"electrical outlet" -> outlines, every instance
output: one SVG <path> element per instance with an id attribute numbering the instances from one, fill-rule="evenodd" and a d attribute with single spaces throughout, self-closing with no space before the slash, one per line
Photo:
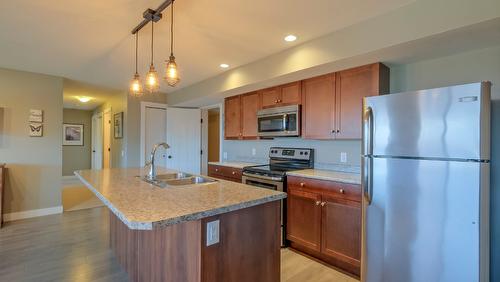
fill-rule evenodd
<path id="1" fill-rule="evenodd" d="M 341 152 L 340 157 L 340 162 L 342 163 L 346 163 L 347 161 L 347 153 L 345 152 Z"/>
<path id="2" fill-rule="evenodd" d="M 252 148 L 252 156 L 255 156 L 256 154 L 256 149 L 254 148 Z"/>
<path id="3" fill-rule="evenodd" d="M 219 243 L 219 232 L 220 222 L 219 220 L 215 220 L 207 223 L 206 246 L 210 246 Z"/>
<path id="4" fill-rule="evenodd" d="M 223 152 L 223 159 L 226 160 L 227 160 L 228 157 L 227 152 Z"/>

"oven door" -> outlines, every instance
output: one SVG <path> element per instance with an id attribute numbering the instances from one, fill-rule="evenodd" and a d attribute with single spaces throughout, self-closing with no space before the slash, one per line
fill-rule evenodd
<path id="1" fill-rule="evenodd" d="M 258 135 L 263 137 L 286 136 L 299 136 L 300 129 L 299 126 L 300 118 L 298 112 L 287 112 L 289 113 L 284 113 L 264 115 L 258 115 L 257 121 L 258 123 Z"/>
<path id="2" fill-rule="evenodd" d="M 258 187 L 275 190 L 283 192 L 284 190 L 284 183 L 282 179 L 279 180 L 275 178 L 258 175 L 249 174 L 244 172 L 242 178 L 242 183 L 245 184 Z M 281 247 L 286 247 L 285 232 L 286 232 L 285 221 L 286 201 L 281 200 L 280 205 L 280 213 L 281 235 Z"/>

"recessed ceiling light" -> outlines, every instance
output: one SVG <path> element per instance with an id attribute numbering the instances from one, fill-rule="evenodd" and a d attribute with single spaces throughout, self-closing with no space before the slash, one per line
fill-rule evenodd
<path id="1" fill-rule="evenodd" d="M 80 102 L 85 103 L 89 102 L 92 98 L 83 96 L 79 97 L 76 98 L 80 101 Z"/>
<path id="2" fill-rule="evenodd" d="M 220 64 L 220 67 L 223 68 L 227 68 L 230 66 L 228 64 L 224 63 Z"/>
<path id="3" fill-rule="evenodd" d="M 283 39 L 288 42 L 292 42 L 296 40 L 298 38 L 294 35 L 290 34 L 291 35 L 288 35 Z"/>

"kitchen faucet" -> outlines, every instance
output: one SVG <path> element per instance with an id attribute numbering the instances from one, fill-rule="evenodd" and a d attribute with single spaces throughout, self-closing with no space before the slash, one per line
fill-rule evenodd
<path id="1" fill-rule="evenodd" d="M 150 166 L 149 170 L 148 175 L 147 177 L 152 180 L 155 180 L 157 176 L 156 168 L 155 163 L 155 158 L 156 150 L 160 147 L 164 147 L 165 149 L 169 149 L 170 147 L 167 143 L 163 142 L 155 144 L 153 148 L 150 157 L 150 161 L 145 165 L 149 165 Z"/>

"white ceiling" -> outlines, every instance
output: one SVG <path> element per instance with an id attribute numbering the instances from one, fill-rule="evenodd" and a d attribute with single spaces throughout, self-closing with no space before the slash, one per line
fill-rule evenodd
<path id="1" fill-rule="evenodd" d="M 63 100 L 63 104 L 64 108 L 76 109 L 85 110 L 93 110 L 108 101 L 110 96 L 114 95 L 118 95 L 122 94 L 122 92 L 115 90 L 90 84 L 72 80 L 66 79 L 64 81 Z M 91 99 L 87 102 L 83 102 L 79 101 L 78 97 L 87 97 Z"/>
<path id="2" fill-rule="evenodd" d="M 17 0 L 13 1 L 0 1 L 0 67 L 55 75 L 89 83 L 117 89 L 126 89 L 133 73 L 134 38 L 129 32 L 141 19 L 142 12 L 147 8 L 156 8 L 163 0 L 74 0 L 70 1 L 50 0 Z M 402 6 L 415 0 L 317 0 L 313 1 L 295 0 L 238 0 L 177 0 L 175 4 L 175 54 L 181 70 L 182 80 L 175 90 L 222 73 L 219 64 L 224 62 L 236 67 L 284 50 L 292 46 L 379 15 Z M 161 74 L 163 62 L 169 55 L 169 8 L 164 14 L 164 18 L 155 27 L 155 63 Z M 140 72 L 143 76 L 149 64 L 150 26 L 140 33 Z M 290 33 L 296 34 L 300 38 L 294 43 L 283 42 L 283 37 Z M 172 89 L 162 85 L 161 92 L 168 92 Z"/>

